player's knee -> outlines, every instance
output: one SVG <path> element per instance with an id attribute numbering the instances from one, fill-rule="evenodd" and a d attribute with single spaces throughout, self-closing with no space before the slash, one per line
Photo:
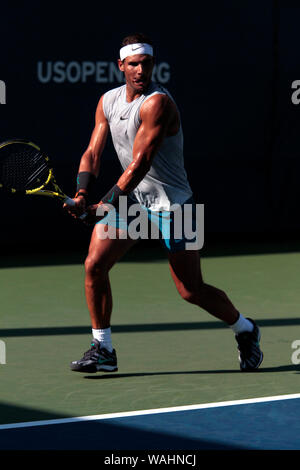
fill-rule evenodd
<path id="1" fill-rule="evenodd" d="M 178 289 L 181 296 L 183 300 L 188 301 L 186 302 L 200 306 L 201 306 L 202 302 L 204 298 L 202 286 L 200 283 L 200 285 L 193 289 L 182 286 Z"/>
<path id="2" fill-rule="evenodd" d="M 196 295 L 194 291 L 185 287 L 184 285 L 178 287 L 178 291 L 182 299 L 190 303 L 195 303 L 196 301 Z"/>
<path id="3" fill-rule="evenodd" d="M 98 260 L 94 260 L 96 259 L 91 256 L 88 256 L 85 261 L 85 272 L 87 277 L 92 279 L 95 278 L 99 279 L 100 278 L 106 278 L 108 274 L 108 270 L 105 266 L 105 264 Z"/>
<path id="4" fill-rule="evenodd" d="M 188 303 L 197 304 L 199 303 L 199 297 L 195 292 L 185 291 L 182 295 L 183 300 L 187 301 Z"/>

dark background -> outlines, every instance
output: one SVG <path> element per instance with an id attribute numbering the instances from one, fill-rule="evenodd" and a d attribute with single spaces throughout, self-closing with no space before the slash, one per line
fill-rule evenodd
<path id="1" fill-rule="evenodd" d="M 49 155 L 54 163 L 56 178 L 65 192 L 73 196 L 79 160 L 88 143 L 93 126 L 95 109 L 102 92 L 121 84 L 116 81 L 97 82 L 94 74 L 85 81 L 76 79 L 76 67 L 72 73 L 73 81 L 54 81 L 55 74 L 44 84 L 38 79 L 37 64 L 42 61 L 45 78 L 47 63 L 64 62 L 116 62 L 122 37 L 140 30 L 153 37 L 157 64 L 165 62 L 170 66 L 170 79 L 164 84 L 174 96 L 181 113 L 185 139 L 185 164 L 196 201 L 205 204 L 205 241 L 280 240 L 284 242 L 300 239 L 299 196 L 299 120 L 300 106 L 292 103 L 292 82 L 300 78 L 299 39 L 299 20 L 300 6 L 291 2 L 265 0 L 221 1 L 208 2 L 177 4 L 136 3 L 118 4 L 97 2 L 61 3 L 20 2 L 9 5 L 1 4 L 1 58 L 0 79 L 6 82 L 6 104 L 0 107 L 0 141 L 15 137 L 27 138 L 39 144 Z M 86 247 L 90 234 L 90 229 L 75 221 L 62 211 L 60 204 L 46 198 L 9 199 L 1 195 L 1 251 L 7 253 L 12 247 L 24 250 L 46 245 L 49 250 L 58 246 L 67 248 Z M 100 198 L 116 181 L 121 171 L 110 140 L 103 156 L 96 198 Z"/>

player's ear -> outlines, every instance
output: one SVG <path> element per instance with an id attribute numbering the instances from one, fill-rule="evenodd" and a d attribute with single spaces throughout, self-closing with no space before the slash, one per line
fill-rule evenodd
<path id="1" fill-rule="evenodd" d="M 120 59 L 118 59 L 118 64 L 119 68 L 123 73 L 124 71 L 124 61 L 123 61 Z"/>

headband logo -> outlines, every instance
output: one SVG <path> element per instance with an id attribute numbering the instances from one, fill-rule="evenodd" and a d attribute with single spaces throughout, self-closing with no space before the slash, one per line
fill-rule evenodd
<path id="1" fill-rule="evenodd" d="M 139 45 L 134 46 L 136 45 L 132 45 L 132 49 L 133 51 L 141 48 L 141 46 Z"/>

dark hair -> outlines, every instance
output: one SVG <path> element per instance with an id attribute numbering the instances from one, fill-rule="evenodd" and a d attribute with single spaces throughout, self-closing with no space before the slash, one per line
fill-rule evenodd
<path id="1" fill-rule="evenodd" d="M 153 46 L 153 41 L 147 36 L 143 33 L 136 33 L 129 35 L 124 38 L 121 44 L 121 47 L 123 47 L 130 44 L 141 43 L 146 43 L 152 46 Z"/>

